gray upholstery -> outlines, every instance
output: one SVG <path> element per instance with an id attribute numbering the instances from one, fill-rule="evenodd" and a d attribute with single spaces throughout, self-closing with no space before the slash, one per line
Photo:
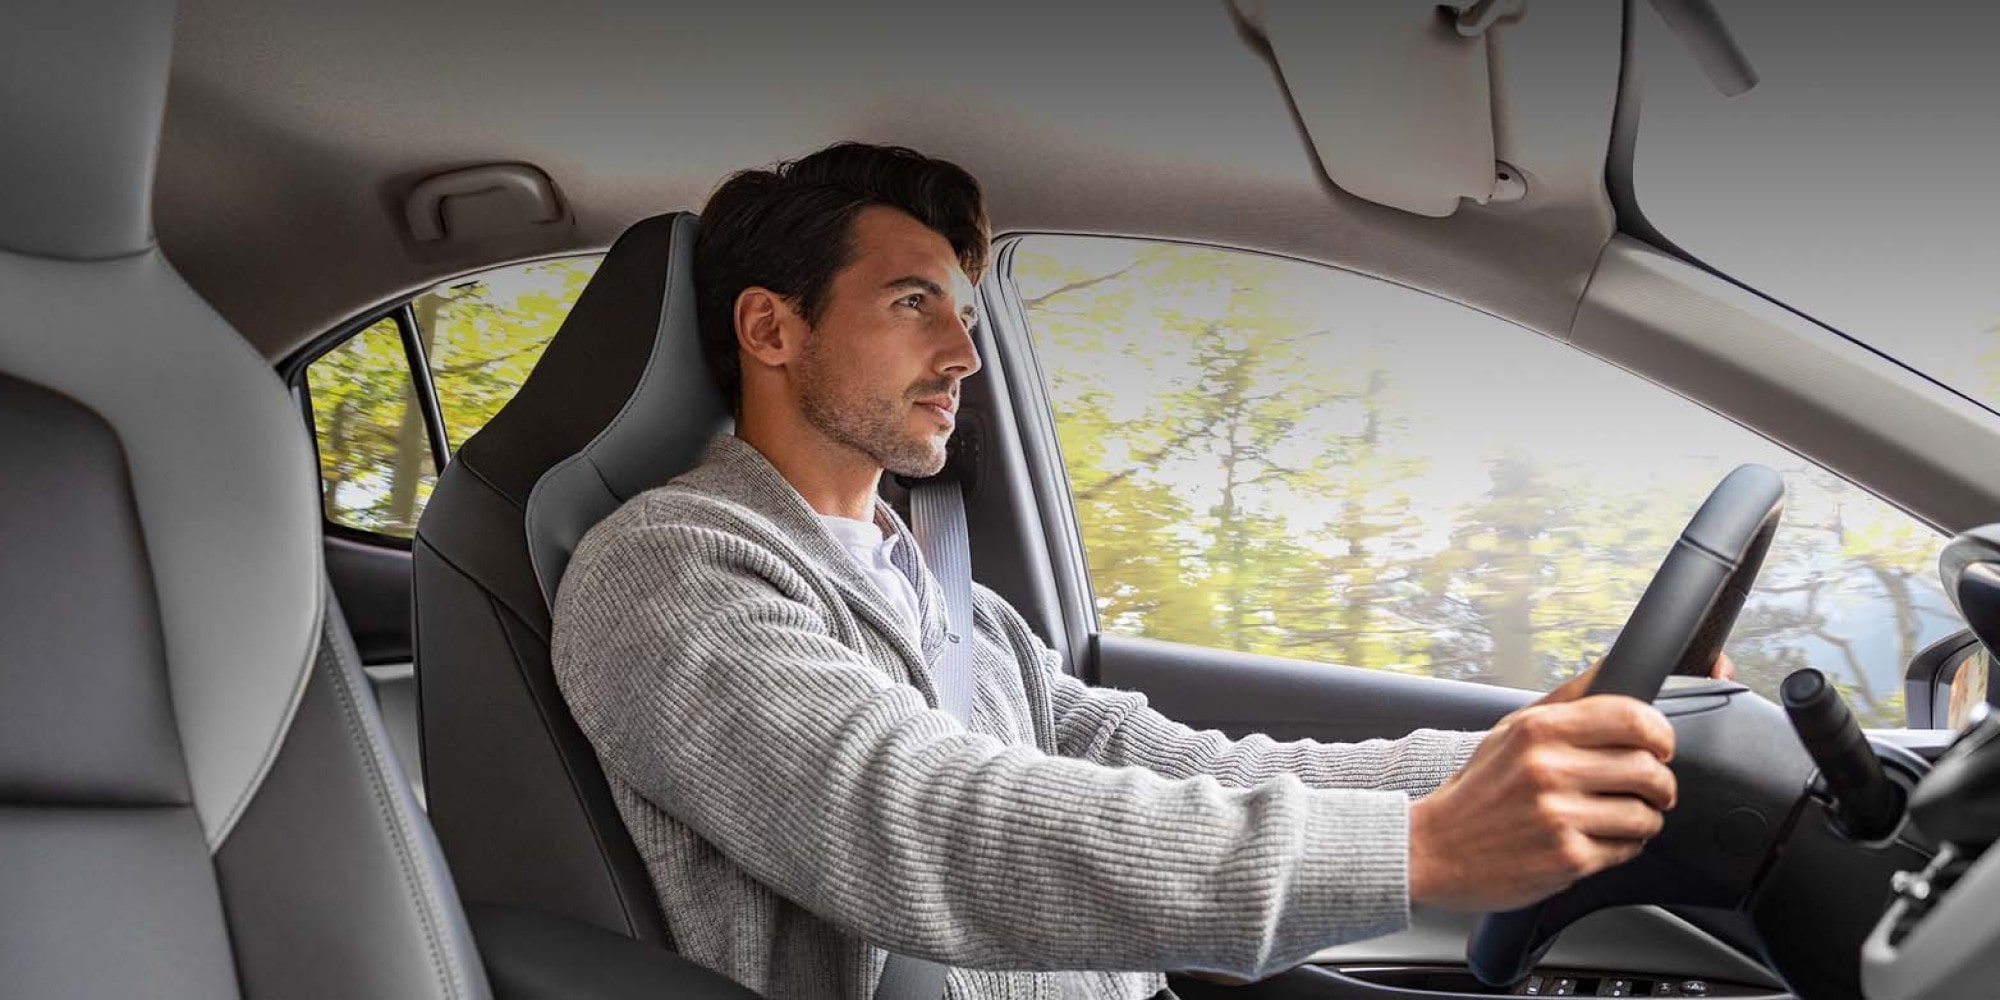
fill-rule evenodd
<path id="1" fill-rule="evenodd" d="M 132 483 L 132 499 L 157 594 L 159 639 L 194 801 L 210 846 L 221 843 L 268 765 L 303 686 L 321 608 L 317 501 L 311 451 L 291 400 L 268 367 L 182 283 L 155 249 L 90 264 L 0 253 L 0 371 L 85 403 L 117 434 Z"/>
<path id="2" fill-rule="evenodd" d="M 117 437 L 97 414 L 52 391 L 0 373 L 0 428 L 12 430 L 0 441 L 0 550 L 9 564 L 40 571 L 0 575 L 0 636 L 6 636 L 0 672 L 8 723 L 0 726 L 0 797 L 19 803 L 106 802 L 134 805 L 188 805 L 190 792 L 168 696 L 158 608 Z"/>
<path id="3" fill-rule="evenodd" d="M 438 482 L 418 527 L 414 556 L 417 660 L 427 795 L 433 820 L 468 901 L 507 904 L 577 920 L 644 942 L 668 943 L 655 895 L 614 805 L 594 752 L 577 728 L 554 682 L 549 656 L 550 598 L 577 540 L 626 499 L 692 465 L 712 433 L 729 427 L 728 413 L 699 353 L 692 293 L 693 216 L 681 214 L 643 220 L 616 241 L 518 395 L 458 451 Z"/>
<path id="4" fill-rule="evenodd" d="M 120 997 L 211 998 L 239 996 L 216 881 L 191 810 L 186 805 L 107 809 L 84 807 L 28 807 L 11 804 L 0 806 L 0 961 L 0 980 L 7 995 L 44 1000 Z"/>
<path id="5" fill-rule="evenodd" d="M 103 258 L 138 252 L 152 245 L 150 203 L 175 9 L 173 3 L 111 0 L 7 0 L 0 27 L 0 188 L 0 249 L 22 254 L 73 259 Z"/>
<path id="6" fill-rule="evenodd" d="M 0 7 L 0 337 L 0 677 L 0 994 L 39 997 L 486 997 L 486 983 L 439 852 L 395 766 L 323 583 L 313 455 L 296 406 L 264 362 L 187 287 L 148 241 L 147 198 L 174 16 L 171 3 L 20 0 Z"/>
<path id="7" fill-rule="evenodd" d="M 318 662 L 285 743 L 263 787 L 216 859 L 246 995 L 297 998 L 396 997 L 469 997 L 481 994 L 482 971 L 438 846 L 392 755 L 344 622 L 330 601 L 328 619 L 320 633 Z"/>
<path id="8" fill-rule="evenodd" d="M 262 361 L 173 271 L 150 241 L 149 192 L 171 47 L 172 3 L 21 0 L 0 7 L 0 217 L 0 300 L 6 303 L 0 370 L 86 403 L 121 437 L 158 592 L 161 640 L 198 814 L 210 845 L 221 841 L 268 762 L 303 684 L 303 670 L 272 669 L 273 664 L 303 665 L 310 658 L 320 603 L 316 493 L 312 459 L 297 423 L 268 419 L 289 398 Z"/>

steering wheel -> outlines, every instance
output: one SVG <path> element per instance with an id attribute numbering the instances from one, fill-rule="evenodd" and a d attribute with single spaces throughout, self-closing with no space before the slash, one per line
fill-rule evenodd
<path id="1" fill-rule="evenodd" d="M 1588 694 L 1620 694 L 1653 702 L 1671 673 L 1705 678 L 1738 616 L 1765 557 L 1781 515 L 1785 489 L 1777 472 L 1760 465 L 1744 465 L 1731 472 L 1711 493 L 1674 544 L 1600 666 Z M 1683 860 L 1659 857 L 1662 844 L 1672 846 L 1674 827 L 1697 826 L 1712 853 L 1718 838 L 1730 836 L 1726 824 L 1753 825 L 1742 805 L 1721 801 L 1706 809 L 1686 780 L 1678 753 L 1675 771 L 1683 780 L 1682 802 L 1668 817 L 1668 827 L 1636 859 L 1580 882 L 1546 900 L 1521 909 L 1484 916 L 1468 941 L 1467 962 L 1476 976 L 1490 986 L 1511 986 L 1527 976 L 1567 924 L 1595 909 L 1624 902 L 1733 902 L 1746 892 L 1769 840 L 1755 828 L 1740 830 L 1735 840 L 1754 850 L 1749 865 L 1699 865 L 1692 872 Z M 1727 714 L 1683 698 L 1687 716 Z M 1697 684 L 1686 691 L 1714 700 L 1733 700 Z M 1722 685 L 1729 692 L 1742 692 L 1740 685 Z M 1781 782 L 1771 790 L 1782 796 Z"/>

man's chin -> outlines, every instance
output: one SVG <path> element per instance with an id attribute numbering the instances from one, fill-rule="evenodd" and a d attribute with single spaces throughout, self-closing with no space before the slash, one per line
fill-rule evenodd
<path id="1" fill-rule="evenodd" d="M 896 454 L 878 458 L 886 471 L 894 475 L 910 478 L 928 478 L 941 472 L 947 460 L 946 437 L 928 440 L 898 450 Z"/>

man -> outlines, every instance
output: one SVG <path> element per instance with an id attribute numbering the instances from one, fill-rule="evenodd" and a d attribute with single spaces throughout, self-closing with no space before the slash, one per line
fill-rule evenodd
<path id="1" fill-rule="evenodd" d="M 1401 740 L 1336 745 L 1197 733 L 1150 710 L 1142 696 L 1080 684 L 1000 597 L 976 587 L 975 700 L 968 727 L 937 707 L 933 676 L 948 638 L 943 598 L 897 515 L 876 496 L 882 472 L 925 477 L 943 467 L 962 381 L 975 373 L 973 282 L 986 262 L 988 231 L 977 183 L 960 168 L 901 149 L 842 144 L 775 169 L 732 176 L 706 205 L 696 249 L 697 304 L 707 358 L 738 417 L 695 470 L 626 504 L 580 543 L 557 597 L 553 657 L 562 690 L 599 755 L 682 953 L 772 998 L 869 998 L 888 950 L 951 965 L 951 997 L 1149 998 L 1168 969 L 1260 979 L 1335 943 L 1403 928 L 1411 902 L 1479 912 L 1517 908 L 1636 853 L 1674 802 L 1671 728 L 1653 708 L 1623 697 L 1581 698 L 1577 680 L 1483 734 L 1420 731 Z"/>

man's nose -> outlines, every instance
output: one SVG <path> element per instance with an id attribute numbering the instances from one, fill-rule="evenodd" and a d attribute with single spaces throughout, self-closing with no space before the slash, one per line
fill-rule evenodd
<path id="1" fill-rule="evenodd" d="M 971 334 L 971 323 L 961 315 L 952 314 L 945 320 L 946 334 L 952 339 L 949 347 L 939 358 L 938 371 L 942 374 L 952 374 L 961 379 L 972 375 L 982 368 L 976 344 Z"/>

